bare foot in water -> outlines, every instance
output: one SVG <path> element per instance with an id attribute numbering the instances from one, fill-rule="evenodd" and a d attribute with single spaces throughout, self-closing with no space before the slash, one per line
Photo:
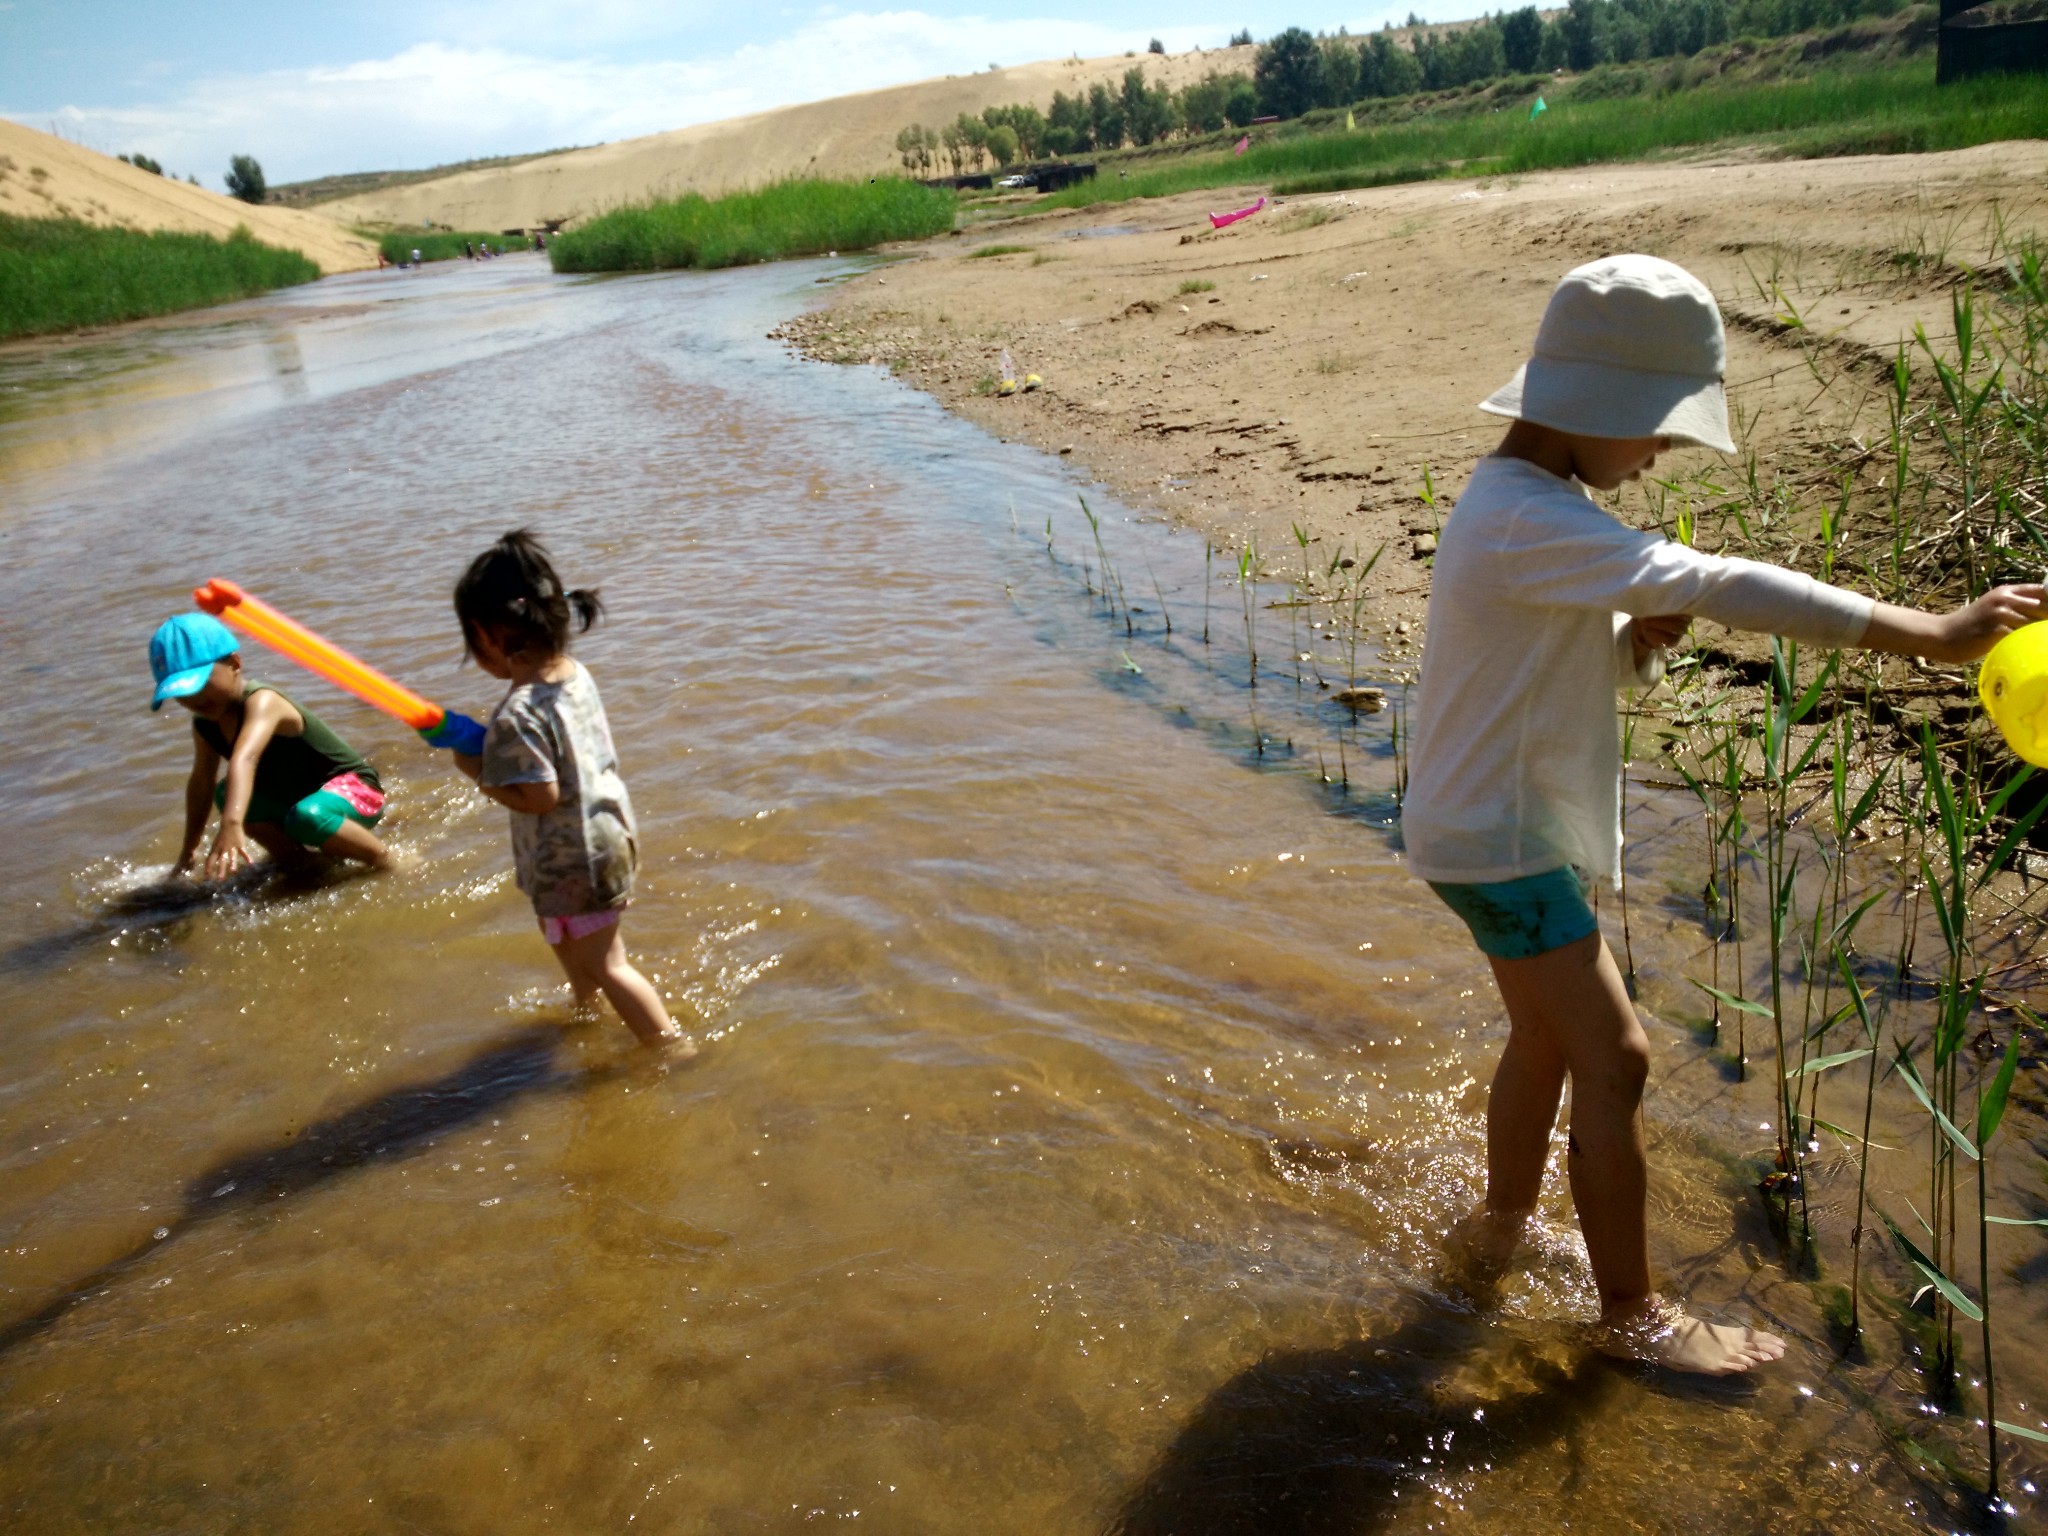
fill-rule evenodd
<path id="1" fill-rule="evenodd" d="M 666 1035 L 651 1044 L 659 1060 L 665 1065 L 679 1064 L 697 1057 L 700 1049 L 694 1037 L 677 1027 L 673 1034 Z"/>
<path id="2" fill-rule="evenodd" d="M 1505 1273 L 1533 1213 L 1526 1211 L 1502 1214 L 1481 1206 L 1456 1223 L 1446 1236 L 1444 1279 L 1448 1285 L 1477 1302 L 1487 1303 Z"/>
<path id="3" fill-rule="evenodd" d="M 1712 1376 L 1739 1374 L 1783 1357 L 1787 1346 L 1776 1336 L 1745 1327 L 1714 1324 L 1693 1317 L 1674 1304 L 1654 1294 L 1643 1302 L 1609 1316 L 1601 1322 L 1599 1350 L 1613 1357 L 1647 1363 L 1675 1371 Z"/>

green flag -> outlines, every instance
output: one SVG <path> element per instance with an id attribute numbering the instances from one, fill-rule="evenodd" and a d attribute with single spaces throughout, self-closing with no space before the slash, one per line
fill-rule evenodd
<path id="1" fill-rule="evenodd" d="M 1539 95 L 1534 102 L 1529 114 L 1529 120 L 1533 121 L 1538 115 L 1548 111 L 1547 105 L 1543 98 Z"/>

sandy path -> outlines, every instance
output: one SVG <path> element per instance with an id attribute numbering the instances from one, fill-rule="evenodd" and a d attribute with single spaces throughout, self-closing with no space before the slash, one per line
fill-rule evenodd
<path id="1" fill-rule="evenodd" d="M 1376 582 L 1386 626 L 1420 619 L 1428 575 L 1414 544 L 1434 523 L 1421 495 L 1425 466 L 1437 491 L 1453 497 L 1499 428 L 1472 407 L 1521 361 L 1551 287 L 1569 266 L 1618 250 L 1644 251 L 1685 263 L 1717 290 L 1730 323 L 1729 379 L 1739 442 L 1757 450 L 1762 471 L 1800 492 L 1833 481 L 1823 451 L 1884 430 L 1873 388 L 1901 336 L 1948 333 L 1951 263 L 1981 258 L 1995 204 L 2011 228 L 2040 230 L 2048 219 L 2048 143 L 2026 140 L 1931 156 L 1610 166 L 1487 182 L 1444 182 L 1287 200 L 1230 229 L 1211 233 L 1204 211 L 1248 204 L 1262 188 L 1229 190 L 1014 222 L 915 249 L 915 259 L 860 276 L 790 332 L 812 354 L 844 362 L 878 361 L 999 434 L 1071 454 L 1136 505 L 1156 507 L 1226 544 L 1254 535 L 1269 569 L 1299 569 L 1294 524 L 1311 535 L 1313 563 L 1390 543 Z M 1003 346 L 1044 388 L 1008 399 L 983 395 Z M 1813 336 L 1817 376 L 1768 291 L 1774 278 Z M 1947 260 L 1904 275 L 1891 252 L 1946 249 Z M 1029 244 L 1031 252 L 973 260 L 977 244 Z M 1683 471 L 1711 457 L 1693 450 L 1665 462 Z"/>

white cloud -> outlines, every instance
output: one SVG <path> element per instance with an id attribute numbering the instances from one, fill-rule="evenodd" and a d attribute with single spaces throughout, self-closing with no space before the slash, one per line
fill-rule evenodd
<path id="1" fill-rule="evenodd" d="M 216 185 L 232 153 L 254 153 L 274 183 L 351 170 L 420 167 L 474 157 L 615 140 L 938 75 L 1067 55 L 1101 55 L 1144 45 L 1145 40 L 1093 22 L 1018 18 L 937 17 L 917 11 L 815 15 L 787 37 L 709 58 L 620 62 L 594 57 L 555 58 L 499 47 L 430 43 L 348 65 L 199 78 L 170 99 L 133 106 L 7 107 L 6 115 L 110 152 L 142 150 L 181 175 L 190 170 Z M 1219 42 L 1227 28 L 1204 25 L 1163 29 L 1158 34 L 1174 49 Z M 622 27 L 646 12 L 638 0 L 613 0 L 602 8 Z"/>
<path id="2" fill-rule="evenodd" d="M 617 45 L 700 35 L 718 19 L 715 0 L 578 0 L 572 5 L 556 0 L 442 0 L 417 16 L 418 34 L 461 46 L 504 46 L 546 53 L 601 53 Z"/>

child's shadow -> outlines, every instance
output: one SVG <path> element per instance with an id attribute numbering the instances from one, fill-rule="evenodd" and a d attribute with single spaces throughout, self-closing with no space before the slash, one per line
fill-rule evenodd
<path id="1" fill-rule="evenodd" d="M 1280 1536 L 1284 1533 L 1351 1535 L 1378 1530 L 1421 1485 L 1508 1462 L 1532 1447 L 1566 1436 L 1606 1398 L 1616 1376 L 1596 1359 L 1544 1349 L 1538 1336 L 1416 1296 L 1393 1328 L 1341 1347 L 1273 1355 L 1248 1368 L 1210 1394 L 1107 1526 L 1108 1536 Z"/>
<path id="2" fill-rule="evenodd" d="M 271 1202 L 298 1196 L 359 1167 L 414 1155 L 447 1134 L 529 1095 L 578 1089 L 631 1068 L 626 1060 L 592 1069 L 565 1070 L 556 1064 L 561 1029 L 540 1023 L 508 1032 L 441 1077 L 394 1089 L 275 1144 L 223 1159 L 187 1183 L 179 1216 L 159 1226 L 168 1228 L 71 1283 L 38 1311 L 0 1327 L 0 1354 L 27 1342 L 61 1320 L 78 1303 L 103 1290 L 179 1236 L 235 1212 L 256 1213 Z"/>
<path id="3" fill-rule="evenodd" d="M 370 871 L 332 861 L 310 861 L 279 867 L 265 860 L 224 880 L 211 882 L 169 875 L 108 894 L 89 914 L 71 927 L 23 939 L 0 951 L 0 973 L 39 973 L 54 969 L 80 953 L 118 943 L 140 953 L 163 953 L 188 931 L 196 919 L 211 911 L 281 902 L 367 876 Z"/>

